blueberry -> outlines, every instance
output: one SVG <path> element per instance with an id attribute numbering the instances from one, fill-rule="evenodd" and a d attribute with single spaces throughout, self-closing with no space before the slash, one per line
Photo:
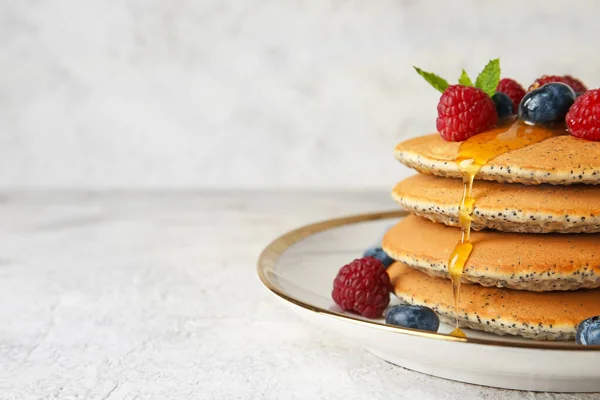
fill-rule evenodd
<path id="1" fill-rule="evenodd" d="M 596 345 L 600 344 L 600 316 L 594 316 L 583 321 L 579 324 L 577 329 L 576 336 L 576 341 L 578 344 L 589 345 Z"/>
<path id="2" fill-rule="evenodd" d="M 439 327 L 439 319 L 436 313 L 431 309 L 425 306 L 405 305 L 398 305 L 388 309 L 386 316 L 386 323 L 388 324 L 436 332 Z"/>
<path id="3" fill-rule="evenodd" d="M 492 97 L 493 102 L 494 102 L 499 119 L 501 120 L 510 116 L 513 114 L 513 103 L 509 96 L 504 93 L 500 92 L 496 92 Z"/>
<path id="4" fill-rule="evenodd" d="M 369 248 L 364 252 L 363 257 L 365 257 L 369 256 L 374 257 L 381 261 L 386 268 L 390 266 L 391 264 L 395 262 L 394 258 L 393 260 L 381 247 L 374 246 L 376 247 L 373 247 Z"/>
<path id="5" fill-rule="evenodd" d="M 575 100 L 576 95 L 572 88 L 565 84 L 555 82 L 544 85 L 539 88 L 528 93 L 524 96 L 519 105 L 518 113 L 521 120 L 531 123 L 549 123 L 563 121 L 569 109 Z"/>

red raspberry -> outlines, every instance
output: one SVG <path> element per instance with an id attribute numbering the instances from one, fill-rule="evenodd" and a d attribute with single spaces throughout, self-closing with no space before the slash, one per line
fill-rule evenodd
<path id="1" fill-rule="evenodd" d="M 600 141 L 600 89 L 595 89 L 587 91 L 576 99 L 575 103 L 571 106 L 566 116 L 566 123 L 571 135 L 584 139 L 594 141 Z"/>
<path id="2" fill-rule="evenodd" d="M 584 93 L 587 89 L 585 85 L 579 80 L 569 75 L 560 76 L 556 75 L 544 75 L 537 79 L 532 83 L 528 89 L 528 91 L 534 90 L 548 83 L 553 82 L 559 82 L 564 83 L 568 85 L 578 94 Z"/>
<path id="3" fill-rule="evenodd" d="M 515 80 L 508 78 L 502 78 L 497 87 L 496 91 L 504 93 L 509 96 L 513 103 L 513 112 L 517 113 L 518 106 L 522 99 L 526 93 L 525 89 L 517 82 Z"/>
<path id="4" fill-rule="evenodd" d="M 332 294 L 333 299 L 339 306 L 345 310 L 356 312 L 368 318 L 373 318 L 380 317 L 389 303 L 390 299 L 389 293 L 391 289 L 390 281 L 384 265 L 377 259 L 373 257 L 365 257 L 357 259 L 341 268 L 335 279 Z"/>
<path id="5" fill-rule="evenodd" d="M 463 141 L 494 126 L 499 121 L 494 103 L 490 97 L 480 89 L 461 85 L 451 85 L 443 93 L 437 106 L 438 116 L 436 123 L 437 130 L 444 139 L 448 141 Z"/>

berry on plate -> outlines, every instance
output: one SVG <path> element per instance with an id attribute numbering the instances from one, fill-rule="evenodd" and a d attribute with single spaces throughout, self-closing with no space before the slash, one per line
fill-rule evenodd
<path id="1" fill-rule="evenodd" d="M 569 75 L 560 76 L 556 75 L 544 75 L 537 79 L 529 86 L 528 91 L 535 90 L 546 84 L 553 82 L 557 82 L 564 83 L 570 86 L 578 95 L 584 93 L 587 89 L 585 85 L 579 80 Z"/>
<path id="2" fill-rule="evenodd" d="M 386 323 L 393 325 L 436 332 L 438 331 L 440 321 L 436 313 L 431 309 L 425 306 L 409 305 L 397 305 L 389 309 L 386 314 Z"/>
<path id="3" fill-rule="evenodd" d="M 498 116 L 495 105 L 491 98 L 495 94 L 500 78 L 500 69 L 499 58 L 490 61 L 478 76 L 474 84 L 464 69 L 461 74 L 458 85 L 449 85 L 446 80 L 432 73 L 414 67 L 417 72 L 429 83 L 442 94 L 437 107 L 438 115 L 436 122 L 436 126 L 442 138 L 448 141 L 463 141 L 494 126 L 498 121 Z"/>
<path id="4" fill-rule="evenodd" d="M 522 99 L 526 93 L 525 89 L 517 82 L 515 80 L 508 78 L 504 78 L 500 80 L 496 90 L 497 92 L 501 92 L 505 94 L 512 100 L 513 104 L 513 113 L 517 113 L 517 108 Z"/>
<path id="5" fill-rule="evenodd" d="M 352 262 L 342 267 L 339 271 L 334 281 L 334 285 L 332 293 L 333 300 L 344 310 L 356 312 L 367 318 L 375 318 L 380 317 L 389 303 L 391 286 L 390 281 L 385 268 L 381 261 L 373 257 L 363 257 Z"/>
<path id="6" fill-rule="evenodd" d="M 579 96 L 569 110 L 566 116 L 566 123 L 569 131 L 572 135 L 583 139 L 595 141 L 600 141 L 600 89 L 590 90 Z"/>
<path id="7" fill-rule="evenodd" d="M 526 94 L 519 105 L 519 118 L 524 121 L 530 123 L 550 123 L 563 121 L 569 109 L 575 101 L 576 95 L 571 87 L 563 83 L 552 82 L 543 86 Z"/>
<path id="8" fill-rule="evenodd" d="M 393 263 L 396 261 L 388 255 L 382 248 L 381 246 L 375 246 L 369 248 L 364 252 L 363 257 L 373 257 L 381 261 L 383 265 L 387 268 L 388 267 Z"/>
<path id="9" fill-rule="evenodd" d="M 576 341 L 578 344 L 589 345 L 600 345 L 600 316 L 594 316 L 583 321 L 579 324 L 577 329 L 576 336 Z"/>
<path id="10" fill-rule="evenodd" d="M 493 102 L 494 102 L 499 121 L 513 115 L 513 103 L 510 97 L 506 94 L 502 92 L 496 92 L 492 97 Z"/>

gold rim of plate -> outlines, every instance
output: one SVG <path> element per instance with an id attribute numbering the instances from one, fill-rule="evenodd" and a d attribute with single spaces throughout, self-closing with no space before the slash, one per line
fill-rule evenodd
<path id="1" fill-rule="evenodd" d="M 439 340 L 485 345 L 521 348 L 586 351 L 600 351 L 600 345 L 578 345 L 573 342 L 540 341 L 522 342 L 512 342 L 490 339 L 468 338 L 460 338 L 438 333 L 434 333 L 390 325 L 375 321 L 366 321 L 348 314 L 340 313 L 312 305 L 287 294 L 272 283 L 267 276 L 269 272 L 275 274 L 275 265 L 279 257 L 292 245 L 316 233 L 337 227 L 371 221 L 403 217 L 408 216 L 409 212 L 396 210 L 354 215 L 322 221 L 304 226 L 283 234 L 271 242 L 261 253 L 258 260 L 257 271 L 259 277 L 264 286 L 277 296 L 295 305 L 312 312 L 351 323 L 389 332 Z"/>

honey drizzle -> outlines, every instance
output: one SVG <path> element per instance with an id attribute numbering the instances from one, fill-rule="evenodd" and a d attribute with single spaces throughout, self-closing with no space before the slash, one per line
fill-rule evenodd
<path id="1" fill-rule="evenodd" d="M 449 334 L 456 337 L 467 337 L 459 327 L 459 310 L 460 290 L 463 271 L 473 248 L 470 238 L 472 218 L 475 202 L 472 192 L 475 177 L 482 167 L 494 158 L 509 151 L 516 150 L 552 137 L 565 133 L 564 128 L 544 128 L 525 124 L 519 121 L 515 121 L 492 130 L 472 137 L 461 144 L 455 161 L 462 176 L 463 182 L 463 191 L 458 213 L 461 230 L 461 238 L 451 254 L 448 263 L 448 271 L 452 282 L 456 328 Z"/>

